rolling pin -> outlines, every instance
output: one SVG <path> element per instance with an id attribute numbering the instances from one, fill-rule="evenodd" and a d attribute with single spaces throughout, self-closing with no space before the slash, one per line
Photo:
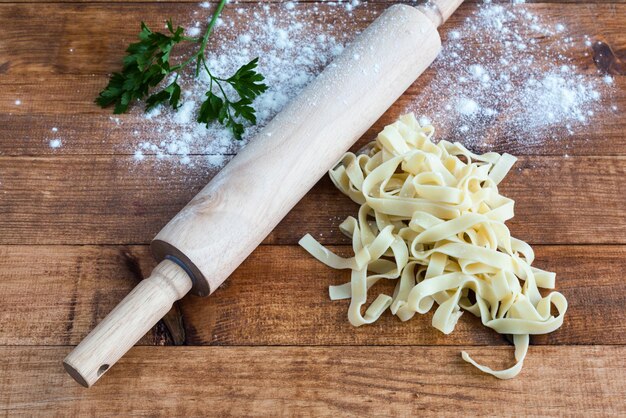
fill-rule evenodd
<path id="1" fill-rule="evenodd" d="M 417 7 L 397 4 L 388 8 L 261 131 L 158 234 L 151 244 L 151 250 L 159 263 L 150 276 L 135 287 L 105 319 L 100 322 L 64 360 L 64 367 L 75 380 L 86 387 L 91 386 L 169 311 L 173 304 L 190 291 L 200 297 L 213 293 L 275 227 L 294 206 L 341 157 L 384 113 L 435 59 L 442 47 L 437 29 L 464 0 L 433 0 Z"/>

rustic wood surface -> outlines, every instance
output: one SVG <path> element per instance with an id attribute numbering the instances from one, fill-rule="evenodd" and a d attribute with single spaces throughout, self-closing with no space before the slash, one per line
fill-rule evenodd
<path id="1" fill-rule="evenodd" d="M 459 358 L 463 349 L 496 368 L 513 361 L 508 339 L 483 328 L 477 319 L 465 314 L 453 334 L 446 336 L 430 327 L 431 314 L 404 323 L 386 315 L 375 325 L 354 329 L 346 322 L 347 303 L 327 300 L 327 286 L 348 280 L 346 274 L 323 267 L 294 244 L 307 231 L 340 253 L 350 249 L 335 227 L 356 208 L 323 178 L 211 299 L 185 298 L 91 390 L 80 388 L 62 369 L 61 360 L 154 266 L 146 243 L 216 172 L 204 168 L 205 155 L 193 155 L 194 167 L 171 167 L 150 158 L 135 166 L 126 143 L 139 118 L 136 114 L 125 115 L 119 126 L 91 102 L 111 71 L 118 68 L 124 46 L 134 37 L 140 19 L 155 25 L 170 16 L 181 23 L 190 22 L 196 2 L 73 1 L 42 3 L 0 0 L 0 240 L 0 415 L 388 415 L 458 415 L 552 415 L 575 414 L 589 416 L 626 415 L 626 295 L 626 185 L 626 76 L 616 74 L 613 100 L 619 111 L 601 115 L 593 126 L 570 137 L 522 148 L 504 134 L 492 146 L 522 156 L 501 189 L 516 201 L 516 216 L 510 223 L 513 234 L 534 244 L 538 266 L 557 271 L 557 286 L 571 303 L 564 326 L 553 334 L 535 337 L 520 377 L 504 382 L 482 375 Z M 626 56 L 626 2 L 577 1 L 544 1 L 525 5 L 548 22 L 562 22 L 574 36 L 588 35 Z M 376 131 L 399 115 L 430 75 L 426 73 L 355 146 L 370 140 Z M 347 38 L 365 27 L 390 2 L 382 0 L 355 11 L 355 25 L 337 25 Z M 573 55 L 580 71 L 591 75 L 598 69 L 582 43 Z M 51 150 L 47 142 L 51 125 L 69 133 L 62 149 Z M 326 12 L 310 18 L 345 22 L 343 9 L 318 4 Z M 450 26 L 461 22 L 476 6 L 469 1 L 452 19 Z M 243 18 L 227 8 L 223 18 L 237 20 L 232 37 L 243 29 Z M 296 6 L 305 9 L 317 6 L 304 1 Z M 258 7 L 253 0 L 242 7 Z"/>
<path id="2" fill-rule="evenodd" d="M 477 318 L 467 314 L 462 317 L 454 333 L 444 335 L 430 327 L 431 315 L 418 316 L 405 324 L 391 316 L 384 316 L 372 326 L 353 329 L 346 319 L 348 301 L 328 303 L 327 285 L 348 282 L 350 274 L 321 266 L 299 247 L 266 245 L 256 250 L 218 291 L 219 297 L 204 298 L 188 297 L 180 303 L 184 343 L 191 345 L 490 345 L 509 344 L 504 337 L 481 326 Z M 0 345 L 75 345 L 145 276 L 149 275 L 155 264 L 147 246 L 0 246 L 0 270 L 6 272 L 0 282 L 0 292 L 7 301 L 0 313 Z M 626 344 L 626 323 L 622 320 L 612 321 L 605 318 L 622 319 L 626 298 L 626 282 L 621 280 L 626 264 L 626 245 L 588 246 L 584 245 L 550 246 L 536 246 L 537 266 L 558 272 L 558 287 L 566 296 L 571 306 L 567 314 L 568 319 L 557 332 L 533 338 L 535 344 Z M 166 341 L 163 329 L 156 329 L 140 343 L 148 345 Z M 23 285 L 32 277 L 38 278 L 33 292 L 26 292 Z M 330 247 L 346 255 L 351 247 Z M 27 266 L 22 260 L 39 259 L 37 265 Z"/>
<path id="3" fill-rule="evenodd" d="M 0 347 L 0 368 L 2 387 L 0 394 L 0 411 L 28 416 L 34 411 L 45 411 L 46 415 L 109 416 L 146 415 L 209 416 L 290 415 L 313 416 L 414 416 L 450 414 L 504 416 L 532 415 L 537 416 L 575 414 L 587 417 L 626 414 L 626 406 L 623 400 L 626 384 L 615 372 L 626 368 L 626 346 L 569 346 L 531 347 L 522 378 L 505 381 L 489 379 L 460 359 L 457 351 L 467 348 L 477 359 L 504 367 L 509 354 L 507 348 L 397 346 L 367 347 L 135 347 L 95 386 L 86 391 L 67 377 L 58 361 L 69 351 L 67 347 L 25 347 Z"/>

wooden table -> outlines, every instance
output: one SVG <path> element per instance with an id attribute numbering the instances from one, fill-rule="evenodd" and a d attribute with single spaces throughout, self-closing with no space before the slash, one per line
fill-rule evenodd
<path id="1" fill-rule="evenodd" d="M 347 277 L 320 265 L 295 244 L 308 231 L 340 252 L 348 249 L 336 226 L 356 209 L 324 178 L 211 299 L 186 298 L 93 388 L 84 390 L 65 374 L 60 361 L 153 266 L 147 245 L 156 232 L 215 174 L 154 164 L 150 158 L 129 172 L 132 156 L 123 147 L 129 131 L 116 128 L 92 102 L 111 71 L 118 68 L 124 45 L 134 38 L 140 19 L 154 25 L 168 17 L 184 21 L 194 3 L 68 1 L 40 3 L 0 0 L 0 356 L 0 415 L 148 414 L 153 415 L 271 415 L 566 414 L 589 415 L 626 414 L 626 185 L 626 76 L 615 74 L 617 113 L 600 116 L 599 122 L 564 140 L 519 149 L 504 140 L 496 148 L 521 155 L 517 167 L 503 184 L 503 192 L 516 200 L 516 217 L 510 223 L 513 234 L 535 245 L 538 266 L 558 272 L 557 285 L 571 303 L 564 326 L 555 333 L 534 338 L 523 372 L 515 380 L 501 381 L 482 374 L 461 360 L 459 353 L 464 348 L 479 360 L 497 367 L 511 363 L 513 351 L 505 338 L 482 327 L 477 319 L 464 315 L 453 334 L 446 336 L 430 327 L 431 315 L 419 316 L 405 324 L 387 314 L 374 325 L 353 329 L 346 320 L 347 303 L 327 300 L 327 285 L 344 281 Z M 546 18 L 565 24 L 570 32 L 606 42 L 617 51 L 626 49 L 626 4 L 622 2 L 553 2 L 524 5 Z M 71 134 L 61 150 L 52 150 L 45 139 L 53 125 Z M 391 109 L 360 143 L 364 142 L 402 111 L 399 105 Z M 594 61 L 580 49 L 579 71 L 595 72 Z M 452 25 L 469 14 L 476 4 L 465 4 L 453 19 Z M 419 82 L 407 92 L 406 98 L 418 94 Z M 368 6 L 383 9 L 388 2 Z"/>

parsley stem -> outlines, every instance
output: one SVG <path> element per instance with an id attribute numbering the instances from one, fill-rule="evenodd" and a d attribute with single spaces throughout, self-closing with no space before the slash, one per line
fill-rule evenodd
<path id="1" fill-rule="evenodd" d="M 211 20 L 207 28 L 202 40 L 201 48 L 203 51 L 206 47 L 207 41 L 212 29 L 216 23 L 218 18 L 226 4 L 228 0 L 221 0 L 216 10 L 213 15 Z"/>
<path id="2" fill-rule="evenodd" d="M 211 81 L 210 90 L 212 89 L 212 84 L 214 80 L 216 85 L 217 85 L 221 92 L 224 98 L 225 102 L 230 103 L 228 99 L 228 97 L 225 92 L 219 81 L 220 79 L 216 77 L 213 76 L 208 67 L 205 60 L 203 60 L 203 65 L 209 76 Z M 229 114 L 230 116 L 230 111 Z"/>
<path id="3" fill-rule="evenodd" d="M 197 58 L 199 57 L 197 56 L 199 55 L 195 54 L 188 59 L 182 63 L 172 67 L 170 72 L 173 72 L 185 67 L 192 61 Z"/>
<path id="4" fill-rule="evenodd" d="M 210 34 L 217 21 L 218 18 L 226 4 L 228 0 L 221 0 L 216 9 L 202 39 L 201 45 L 197 55 L 198 59 L 196 67 L 196 78 L 199 74 L 200 67 L 201 63 L 200 60 L 204 59 L 204 55 L 208 40 Z"/>
<path id="5" fill-rule="evenodd" d="M 205 59 L 202 59 L 202 63 L 211 80 L 217 80 L 217 78 L 213 76 L 209 68 L 208 67 Z"/>
<path id="6" fill-rule="evenodd" d="M 205 60 L 203 58 L 202 63 L 210 78 L 210 86 L 209 91 L 212 91 L 212 87 L 214 80 L 215 82 L 221 92 L 224 99 L 224 102 L 229 104 L 231 103 L 228 99 L 228 97 L 225 92 L 220 82 L 219 83 L 219 78 L 213 76 L 208 67 Z M 229 120 L 231 117 L 230 110 L 230 106 L 227 106 L 227 113 Z"/>

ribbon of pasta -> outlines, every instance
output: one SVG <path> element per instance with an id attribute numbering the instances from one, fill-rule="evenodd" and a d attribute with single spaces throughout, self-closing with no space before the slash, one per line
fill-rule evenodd
<path id="1" fill-rule="evenodd" d="M 430 140 L 435 132 L 432 126 L 421 126 L 410 113 L 384 129 L 362 154 L 347 153 L 329 174 L 336 187 L 361 206 L 357 218 L 349 217 L 340 226 L 341 231 L 352 239 L 354 257 L 342 258 L 331 252 L 308 234 L 300 240 L 300 245 L 318 260 L 333 268 L 351 270 L 351 282 L 329 288 L 330 299 L 351 299 L 347 318 L 356 327 L 374 322 L 388 309 L 405 322 L 417 313 L 427 313 L 437 304 L 431 325 L 446 334 L 451 333 L 464 310 L 478 317 L 484 325 L 500 333 L 513 334 L 516 364 L 509 369 L 496 371 L 475 362 L 465 351 L 462 358 L 482 371 L 502 379 L 512 378 L 520 372 L 528 349 L 529 335 L 549 333 L 561 326 L 568 305 L 565 297 L 556 291 L 542 297 L 539 288 L 554 289 L 556 274 L 533 267 L 534 252 L 527 243 L 512 237 L 504 222 L 513 217 L 514 201 L 499 194 L 498 187 L 517 159 L 509 154 L 488 153 L 477 156 L 462 145 L 442 140 L 436 144 Z M 397 281 L 393 295 L 379 294 L 363 313 L 369 290 L 382 278 Z"/>

